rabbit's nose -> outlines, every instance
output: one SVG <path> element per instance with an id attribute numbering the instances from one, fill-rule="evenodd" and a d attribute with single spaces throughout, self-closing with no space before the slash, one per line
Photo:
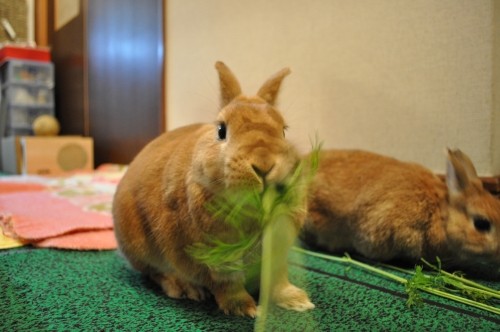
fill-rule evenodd
<path id="1" fill-rule="evenodd" d="M 253 164 L 251 166 L 254 171 L 261 179 L 265 181 L 266 177 L 271 171 L 274 167 L 274 165 L 273 163 L 269 163 L 267 164 L 263 164 L 259 165 Z"/>

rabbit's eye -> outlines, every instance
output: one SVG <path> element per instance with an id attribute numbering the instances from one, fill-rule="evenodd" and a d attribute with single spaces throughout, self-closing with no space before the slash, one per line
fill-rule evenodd
<path id="1" fill-rule="evenodd" d="M 474 226 L 479 232 L 489 232 L 491 229 L 491 222 L 487 219 L 483 217 L 477 216 L 476 216 L 473 218 Z"/>
<path id="2" fill-rule="evenodd" d="M 226 124 L 223 122 L 219 122 L 217 126 L 217 131 L 218 139 L 221 140 L 225 140 L 226 138 Z"/>

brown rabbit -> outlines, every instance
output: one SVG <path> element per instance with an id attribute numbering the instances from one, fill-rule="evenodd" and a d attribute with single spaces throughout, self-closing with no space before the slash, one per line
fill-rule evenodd
<path id="1" fill-rule="evenodd" d="M 305 242 L 335 253 L 355 252 L 372 259 L 384 261 L 399 259 L 415 262 L 422 257 L 433 260 L 438 256 L 445 265 L 455 268 L 468 269 L 493 276 L 500 272 L 500 201 L 485 190 L 470 159 L 460 150 L 448 151 L 446 183 L 424 167 L 369 152 L 342 150 L 321 151 L 319 169 L 312 185 L 309 200 L 309 211 L 303 234 Z"/>
<path id="2" fill-rule="evenodd" d="M 160 285 L 169 297 L 202 300 L 210 293 L 214 296 L 219 308 L 227 314 L 243 315 L 256 317 L 256 303 L 245 288 L 244 273 L 224 273 L 212 270 L 194 260 L 186 251 L 189 246 L 202 241 L 209 235 L 224 238 L 230 237 L 230 231 L 223 221 L 217 220 L 207 211 L 206 204 L 215 196 L 227 190 L 251 187 L 263 191 L 265 187 L 282 185 L 296 168 L 300 159 L 296 151 L 284 137 L 285 121 L 274 105 L 283 78 L 289 74 L 289 68 L 280 71 L 263 84 L 255 97 L 242 96 L 239 82 L 225 64 L 217 61 L 216 66 L 220 81 L 222 110 L 213 124 L 197 124 L 177 129 L 162 135 L 146 146 L 132 162 L 117 189 L 114 199 L 113 214 L 116 237 L 121 251 L 134 268 L 148 275 Z M 290 284 L 288 280 L 286 252 L 279 260 L 272 297 L 277 305 L 288 309 L 303 311 L 314 307 L 304 291 Z M 294 212 L 294 226 L 296 238 L 305 218 L 305 198 L 304 207 Z M 292 245 L 293 239 L 288 239 L 287 247 Z"/>

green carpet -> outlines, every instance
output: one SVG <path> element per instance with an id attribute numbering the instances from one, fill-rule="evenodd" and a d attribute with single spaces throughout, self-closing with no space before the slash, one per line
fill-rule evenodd
<path id="1" fill-rule="evenodd" d="M 188 300 L 173 300 L 165 297 L 156 285 L 128 268 L 123 260 L 115 251 L 95 252 L 83 252 L 46 249 L 20 248 L 0 251 L 0 330 L 5 331 L 184 331 L 251 331 L 254 327 L 254 320 L 247 318 L 227 316 L 220 312 L 213 301 L 199 303 Z M 290 256 L 290 280 L 307 289 L 317 308 L 307 313 L 291 312 L 277 308 L 273 309 L 266 330 L 273 331 L 443 331 L 500 331 L 500 316 L 430 295 L 424 295 L 426 302 L 422 307 L 406 308 L 406 296 L 403 286 L 356 268 L 346 269 L 344 265 L 292 252 Z M 500 283 L 493 283 L 492 287 L 499 288 Z"/>

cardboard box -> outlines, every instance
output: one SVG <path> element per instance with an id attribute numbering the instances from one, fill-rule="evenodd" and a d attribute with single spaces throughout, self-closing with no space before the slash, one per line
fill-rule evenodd
<path id="1" fill-rule="evenodd" d="M 9 174 L 61 175 L 62 174 L 75 171 L 92 171 L 94 166 L 93 153 L 93 142 L 92 138 L 76 136 L 55 136 L 51 137 L 33 136 L 12 136 L 2 138 L 1 151 L 1 155 L 2 171 Z"/>

